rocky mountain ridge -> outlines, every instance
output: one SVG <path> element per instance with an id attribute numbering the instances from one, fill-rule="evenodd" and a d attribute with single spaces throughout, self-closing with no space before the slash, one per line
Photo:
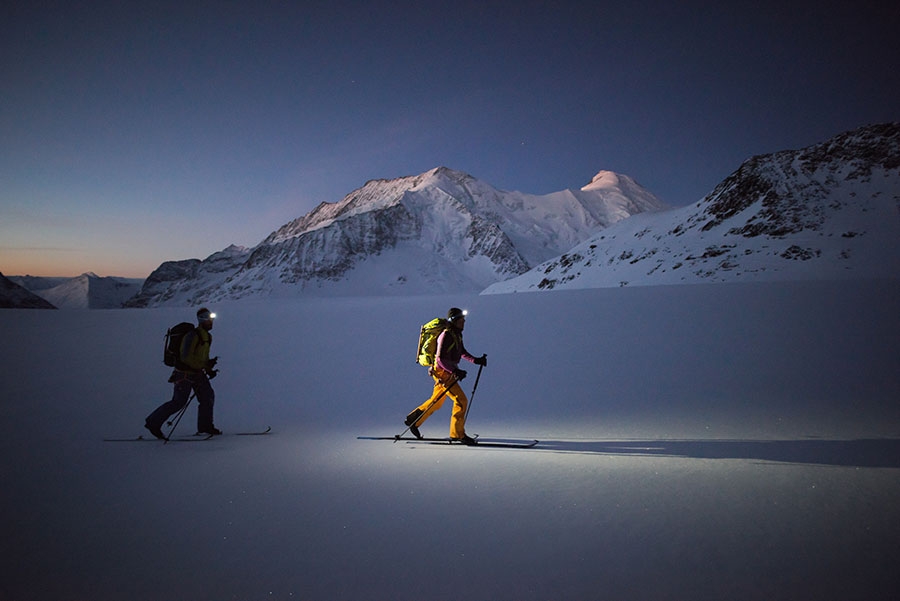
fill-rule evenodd
<path id="1" fill-rule="evenodd" d="M 71 278 L 23 276 L 10 276 L 11 281 L 51 304 L 54 308 L 67 309 L 104 309 L 121 308 L 126 301 L 134 296 L 141 288 L 143 280 L 117 277 L 102 277 L 90 272 Z"/>
<path id="2" fill-rule="evenodd" d="M 309 213 L 278 228 L 254 248 L 231 246 L 206 258 L 166 262 L 156 269 L 125 306 L 187 305 L 220 300 L 293 295 L 390 295 L 480 291 L 496 293 L 614 286 L 813 279 L 896 278 L 900 271 L 900 123 L 862 127 L 800 150 L 782 151 L 750 158 L 695 205 L 669 209 L 627 176 L 601 170 L 585 187 L 540 196 L 498 190 L 470 175 L 441 167 L 416 176 L 371 181 L 335 203 L 323 203 Z M 100 307 L 85 300 L 90 286 L 78 286 L 66 279 L 25 277 L 9 279 L 44 296 L 55 288 L 76 288 L 72 293 L 55 292 L 60 307 Z M 19 297 L 9 285 L 5 300 Z"/>
<path id="3" fill-rule="evenodd" d="M 658 213 L 635 216 L 612 226 L 524 275 L 490 286 L 485 293 L 494 293 L 620 286 L 773 280 L 871 278 L 894 278 L 900 275 L 900 123 L 863 127 L 809 147 L 753 157 L 746 161 L 697 204 Z"/>
<path id="4" fill-rule="evenodd" d="M 322 203 L 311 212 L 278 228 L 253 249 L 230 247 L 202 261 L 196 259 L 162 264 L 147 280 L 141 292 L 126 305 L 140 307 L 298 294 L 367 295 L 427 294 L 463 291 L 477 292 L 494 282 L 527 272 L 534 265 L 564 251 L 603 228 L 638 212 L 664 210 L 665 205 L 627 176 L 601 171 L 590 184 L 579 190 L 567 190 L 542 196 L 502 191 L 465 173 L 439 167 L 419 175 L 386 180 L 372 180 L 335 203 Z"/>
<path id="5" fill-rule="evenodd" d="M 28 290 L 16 282 L 0 273 L 0 308 L 23 309 L 55 309 L 57 308 L 44 299 Z"/>

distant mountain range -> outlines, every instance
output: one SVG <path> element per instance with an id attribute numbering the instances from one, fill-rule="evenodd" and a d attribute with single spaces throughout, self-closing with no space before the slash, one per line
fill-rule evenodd
<path id="1" fill-rule="evenodd" d="M 56 309 L 56 307 L 44 299 L 38 296 L 0 273 L 0 308 L 48 309 Z"/>
<path id="2" fill-rule="evenodd" d="M 900 276 L 900 123 L 864 127 L 801 150 L 781 152 L 750 158 L 697 204 L 660 213 L 637 215 L 604 229 L 562 255 L 543 263 L 525 274 L 490 286 L 484 293 L 497 293 L 636 285 L 858 278 L 895 278 Z"/>
<path id="3" fill-rule="evenodd" d="M 92 273 L 86 273 L 72 278 L 63 278 L 24 276 L 12 276 L 8 278 L 11 282 L 48 303 L 51 308 L 70 309 L 103 309 L 122 308 L 125 302 L 139 292 L 144 280 L 115 277 L 102 277 Z"/>
<path id="4" fill-rule="evenodd" d="M 627 176 L 603 170 L 584 188 L 541 195 L 502 191 L 467 174 L 441 167 L 416 176 L 370 181 L 337 203 L 323 203 L 309 213 L 279 228 L 253 248 L 231 246 L 208 257 L 163 263 L 143 282 L 85 274 L 74 279 L 6 278 L 61 308 L 148 307 L 166 305 L 191 305 L 224 300 L 305 295 L 407 295 L 470 292 L 500 293 L 601 287 L 718 282 L 853 278 L 896 278 L 900 273 L 900 122 L 863 127 L 801 150 L 789 150 L 750 158 L 697 204 L 671 209 Z M 1 288 L 0 302 L 22 302 L 20 290 Z"/>
<path id="5" fill-rule="evenodd" d="M 430 294 L 465 291 L 478 292 L 490 284 L 527 272 L 531 267 L 563 252 L 598 231 L 632 215 L 667 208 L 659 199 L 626 176 L 603 170 L 584 188 L 539 196 L 518 192 L 501 191 L 467 174 L 440 167 L 419 175 L 389 180 L 372 180 L 337 203 L 322 203 L 310 213 L 281 227 L 252 249 L 232 246 L 200 262 L 196 259 L 163 263 L 145 282 L 141 292 L 126 304 L 132 307 L 193 304 L 255 297 L 305 295 L 395 295 Z"/>

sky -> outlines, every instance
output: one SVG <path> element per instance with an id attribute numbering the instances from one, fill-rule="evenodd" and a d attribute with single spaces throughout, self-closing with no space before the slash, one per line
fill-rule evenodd
<path id="1" fill-rule="evenodd" d="M 461 170 L 500 189 L 542 194 L 586 185 L 600 169 L 626 173 L 673 207 L 697 202 L 750 156 L 811 145 L 862 125 L 900 120 L 900 7 L 883 2 L 751 2 L 406 2 L 220 2 L 12 2 L 0 7 L 0 272 L 9 275 L 73 276 L 84 272 L 144 278 L 163 261 L 205 257 L 232 244 L 253 247 L 274 230 L 325 202 L 336 202 L 369 180 L 419 174 L 439 165 Z"/>

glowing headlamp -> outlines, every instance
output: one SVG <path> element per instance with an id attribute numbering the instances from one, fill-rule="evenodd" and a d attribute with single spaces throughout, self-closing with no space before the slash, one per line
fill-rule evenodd
<path id="1" fill-rule="evenodd" d="M 448 312 L 448 319 L 452 322 L 458 319 L 465 319 L 467 314 L 467 310 L 463 310 L 454 308 Z"/>

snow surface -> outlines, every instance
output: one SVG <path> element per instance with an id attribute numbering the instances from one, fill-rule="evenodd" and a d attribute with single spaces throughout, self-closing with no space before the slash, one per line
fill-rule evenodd
<path id="1" fill-rule="evenodd" d="M 783 205 L 773 206 L 775 193 L 763 195 L 738 213 L 722 218 L 709 208 L 720 197 L 714 193 L 693 205 L 655 212 L 639 213 L 614 223 L 560 256 L 547 261 L 522 275 L 497 282 L 483 292 L 487 294 L 609 287 L 708 283 L 891 278 L 900 272 L 900 179 L 897 169 L 872 168 L 868 177 L 847 177 L 848 163 L 833 162 L 805 176 L 788 177 L 772 166 L 753 168 L 752 173 L 768 177 L 772 184 L 792 191 L 782 196 Z M 764 235 L 735 233 L 760 224 L 779 233 Z"/>
<path id="2" fill-rule="evenodd" d="M 220 355 L 215 423 L 227 433 L 273 425 L 269 437 L 224 437 L 197 443 L 108 443 L 103 437 L 138 436 L 146 414 L 171 394 L 160 352 L 165 328 L 194 314 L 188 309 L 0 312 L 0 412 L 3 495 L 0 600 L 14 600 L 511 599 L 896 599 L 900 594 L 900 385 L 898 280 L 647 287 L 481 296 L 269 300 L 215 305 L 214 354 Z M 412 358 L 419 325 L 455 305 L 470 309 L 465 338 L 470 351 L 490 357 L 472 404 L 468 432 L 486 437 L 538 438 L 542 442 L 530 451 L 428 446 L 355 439 L 359 435 L 391 435 L 402 430 L 402 417 L 430 393 L 430 380 Z M 445 406 L 422 428 L 426 435 L 447 435 L 449 411 Z M 177 430 L 191 434 L 196 417 L 194 405 Z M 475 366 L 464 386 L 471 392 Z"/>

